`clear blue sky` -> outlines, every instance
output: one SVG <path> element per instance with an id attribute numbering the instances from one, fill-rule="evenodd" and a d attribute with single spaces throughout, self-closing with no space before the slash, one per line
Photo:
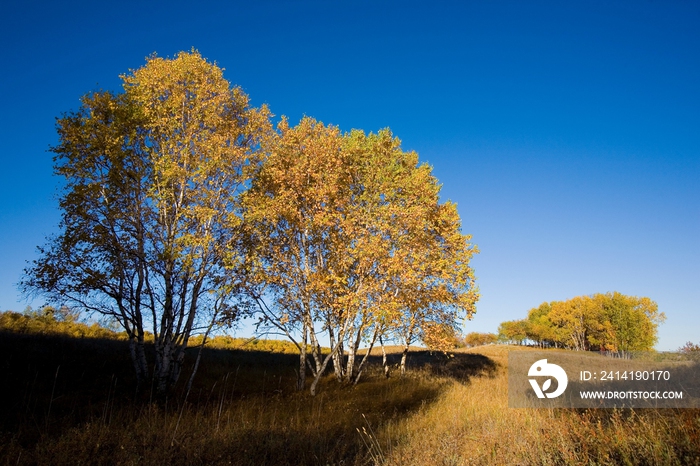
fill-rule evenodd
<path id="1" fill-rule="evenodd" d="M 56 229 L 59 219 L 55 197 L 59 186 L 47 148 L 56 143 L 55 116 L 78 107 L 81 94 L 98 89 L 119 89 L 119 75 L 143 65 L 148 54 L 170 56 L 193 47 L 226 69 L 225 76 L 250 94 L 254 104 L 268 103 L 275 115 L 286 115 L 295 123 L 305 114 L 347 130 L 358 128 L 371 132 L 389 126 L 407 149 L 416 150 L 443 184 L 443 196 L 457 202 L 465 231 L 483 251 L 473 262 L 482 294 L 474 320 L 465 324 L 465 331 L 495 331 L 500 322 L 525 317 L 527 311 L 545 301 L 614 290 L 655 300 L 669 318 L 660 328 L 659 350 L 676 349 L 688 340 L 700 343 L 700 3 L 691 1 L 465 2 L 308 1 L 212 2 L 44 2 L 8 0 L 0 17 L 0 40 L 5 46 L 0 85 L 1 96 L 0 129 L 3 169 L 0 174 L 0 310 L 25 308 L 16 286 L 26 261 L 35 258 L 36 248 Z"/>

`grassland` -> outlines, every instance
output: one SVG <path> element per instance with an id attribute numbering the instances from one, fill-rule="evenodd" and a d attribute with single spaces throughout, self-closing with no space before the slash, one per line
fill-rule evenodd
<path id="1" fill-rule="evenodd" d="M 323 380 L 317 397 L 293 391 L 297 358 L 278 343 L 230 341 L 204 351 L 202 367 L 188 396 L 180 392 L 165 400 L 153 400 L 148 390 L 136 395 L 125 341 L 26 334 L 1 333 L 0 392 L 0 464 L 183 464 L 289 465 L 320 464 L 454 465 L 464 464 L 700 464 L 700 413 L 696 410 L 519 410 L 507 408 L 507 347 L 491 346 L 456 352 L 451 358 L 423 351 L 410 355 L 408 376 L 384 378 L 376 355 L 362 381 L 355 387 L 340 386 L 330 375 Z M 391 354 L 392 362 L 398 361 L 398 354 Z"/>

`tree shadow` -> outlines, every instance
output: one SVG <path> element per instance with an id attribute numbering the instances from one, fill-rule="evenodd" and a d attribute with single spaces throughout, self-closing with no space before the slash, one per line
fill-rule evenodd
<path id="1" fill-rule="evenodd" d="M 447 354 L 421 349 L 417 350 L 413 349 L 408 354 L 406 364 L 407 376 L 420 375 L 429 375 L 439 377 L 449 378 L 462 383 L 467 383 L 472 377 L 494 377 L 499 365 L 493 360 L 484 355 L 472 353 L 457 353 Z M 387 361 L 390 377 L 400 377 L 400 369 L 401 353 L 393 352 L 387 354 Z M 374 376 L 383 371 L 382 356 L 371 354 L 368 360 L 368 375 Z"/>
<path id="2" fill-rule="evenodd" d="M 184 389 L 197 349 L 190 350 L 177 393 L 163 403 L 151 403 L 145 398 L 133 398 L 135 383 L 125 341 L 33 335 L 3 335 L 0 339 L 0 349 L 6 357 L 3 363 L 2 406 L 3 422 L 0 426 L 0 435 L 10 439 L 0 450 L 0 459 L 36 463 L 69 464 L 128 464 L 135 461 L 146 464 L 365 464 L 367 459 L 367 443 L 382 426 L 400 421 L 435 401 L 451 379 L 466 384 L 472 377 L 493 376 L 497 363 L 482 355 L 461 353 L 449 357 L 427 351 L 413 351 L 409 354 L 407 375 L 401 378 L 396 370 L 389 380 L 384 377 L 380 356 L 371 355 L 365 372 L 357 386 L 347 386 L 337 382 L 332 374 L 323 376 L 316 397 L 294 390 L 299 355 L 258 351 L 204 348 L 200 368 L 186 400 Z M 398 364 L 401 354 L 389 354 L 390 364 Z"/>
<path id="3" fill-rule="evenodd" d="M 396 369 L 388 380 L 384 375 L 381 356 L 371 354 L 358 385 L 350 386 L 338 382 L 331 371 L 321 379 L 316 397 L 294 390 L 298 355 L 236 350 L 209 350 L 205 358 L 208 363 L 218 361 L 199 382 L 205 387 L 213 385 L 215 376 L 219 378 L 219 390 L 210 399 L 225 400 L 224 418 L 231 411 L 238 420 L 240 425 L 231 429 L 226 440 L 212 443 L 198 459 L 205 464 L 228 461 L 232 464 L 366 464 L 369 444 L 380 445 L 375 432 L 392 423 L 396 424 L 436 401 L 452 380 L 465 384 L 475 377 L 494 377 L 498 364 L 488 357 L 478 354 L 460 353 L 449 355 L 422 350 L 409 352 L 407 374 L 402 377 Z M 388 363 L 397 367 L 402 354 L 388 354 Z M 207 412 L 207 401 L 199 401 L 198 410 Z M 224 387 L 227 376 L 229 387 L 229 396 Z M 231 387 L 234 369 L 236 388 Z"/>

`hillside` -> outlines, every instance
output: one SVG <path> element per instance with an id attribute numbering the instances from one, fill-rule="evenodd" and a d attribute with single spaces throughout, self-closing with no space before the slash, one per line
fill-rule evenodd
<path id="1" fill-rule="evenodd" d="M 136 396 L 125 341 L 5 332 L 0 337 L 0 350 L 4 356 L 0 386 L 3 402 L 0 408 L 0 464 L 272 464 L 415 464 L 700 464 L 700 413 L 693 411 L 633 411 L 517 410 L 507 408 L 507 346 L 490 346 L 457 351 L 451 357 L 420 351 L 410 354 L 408 376 L 384 379 L 378 356 L 374 356 L 365 378 L 355 387 L 340 386 L 330 375 L 324 378 L 317 397 L 293 391 L 298 356 L 281 352 L 235 349 L 206 349 L 201 370 L 186 401 L 182 390 L 169 399 L 153 401 L 148 392 Z"/>

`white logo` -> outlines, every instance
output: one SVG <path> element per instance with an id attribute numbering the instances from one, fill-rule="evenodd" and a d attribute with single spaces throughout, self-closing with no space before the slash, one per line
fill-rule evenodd
<path id="1" fill-rule="evenodd" d="M 551 393 L 545 393 L 551 386 L 552 379 L 548 378 L 543 384 L 541 388 L 535 379 L 529 379 L 529 381 L 538 398 L 555 398 L 561 395 L 567 387 L 568 379 L 565 371 L 559 366 L 555 364 L 547 363 L 547 359 L 543 359 L 535 362 L 529 369 L 528 376 L 543 376 L 552 377 L 557 380 L 557 389 Z"/>

